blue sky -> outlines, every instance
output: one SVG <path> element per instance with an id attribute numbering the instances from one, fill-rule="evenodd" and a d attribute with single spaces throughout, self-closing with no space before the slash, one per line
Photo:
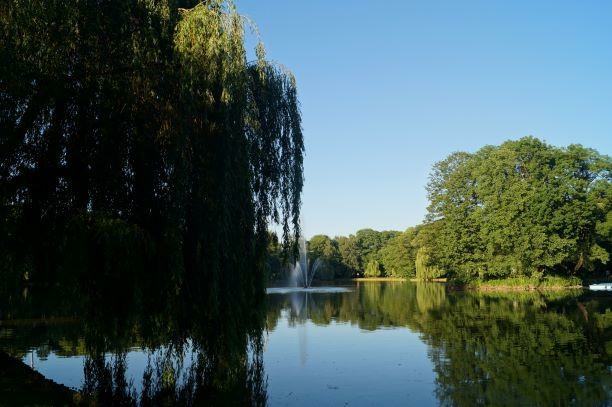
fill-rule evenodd
<path id="1" fill-rule="evenodd" d="M 532 134 L 556 146 L 579 143 L 610 155 L 612 145 L 612 1 L 410 1 L 236 0 L 238 11 L 254 19 L 271 58 L 295 72 L 301 103 L 306 149 L 302 220 L 305 237 L 320 233 L 332 236 L 352 233 L 361 228 L 403 230 L 422 221 L 427 205 L 425 187 L 431 165 L 456 150 L 474 151 L 483 146 Z"/>

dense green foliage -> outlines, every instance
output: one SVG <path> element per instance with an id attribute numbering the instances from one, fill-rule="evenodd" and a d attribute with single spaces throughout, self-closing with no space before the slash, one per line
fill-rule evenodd
<path id="1" fill-rule="evenodd" d="M 321 259 L 315 278 L 321 280 L 326 280 L 359 277 L 381 277 L 386 276 L 405 277 L 414 275 L 414 259 L 408 259 L 404 256 L 405 248 L 412 252 L 410 242 L 415 233 L 414 229 L 410 229 L 405 233 L 393 231 L 377 231 L 370 229 L 361 229 L 354 235 L 347 236 L 339 236 L 332 238 L 326 235 L 315 235 L 308 242 L 308 255 L 311 262 Z M 276 235 L 270 234 L 270 240 L 271 244 L 268 249 L 268 275 L 271 280 L 282 280 L 287 278 L 287 272 L 291 263 L 281 250 Z"/>
<path id="2" fill-rule="evenodd" d="M 380 232 L 370 229 L 361 229 L 356 234 L 345 237 L 336 237 L 332 239 L 324 235 L 313 236 L 309 242 L 309 253 L 312 258 L 322 258 L 324 262 L 328 276 L 336 278 L 348 278 L 361 276 L 372 277 L 379 277 L 387 275 L 386 266 L 392 271 L 393 275 L 400 275 L 405 265 L 404 260 L 398 253 L 402 250 L 405 240 L 398 240 L 402 234 L 395 231 L 386 231 Z"/>
<path id="3" fill-rule="evenodd" d="M 466 281 L 514 276 L 532 276 L 538 278 L 550 274 L 586 274 L 604 268 L 609 259 L 606 220 L 612 207 L 612 159 L 578 145 L 571 145 L 566 148 L 556 148 L 534 138 L 524 138 L 517 141 L 508 141 L 497 147 L 487 146 L 472 154 L 456 153 L 435 165 L 428 186 L 430 203 L 428 219 L 432 234 L 424 242 L 429 257 L 428 262 L 442 269 L 449 275 Z"/>
<path id="4" fill-rule="evenodd" d="M 416 278 L 423 280 L 429 280 L 443 276 L 444 272 L 434 265 L 431 264 L 431 258 L 428 252 L 429 248 L 422 246 L 418 248 L 415 258 L 415 272 Z"/>
<path id="5" fill-rule="evenodd" d="M 429 273 L 425 274 L 418 274 L 419 263 L 417 261 L 419 251 L 423 244 L 423 236 L 429 228 L 427 224 L 409 228 L 405 232 L 391 231 L 378 231 L 371 229 L 364 229 L 357 231 L 354 235 L 330 237 L 325 235 L 315 235 L 308 241 L 308 253 L 312 262 L 319 257 L 323 262 L 315 277 L 322 280 L 362 277 L 380 277 L 413 278 L 431 279 L 441 276 L 442 272 L 434 267 L 428 267 Z M 280 280 L 286 277 L 287 263 L 280 259 L 280 250 L 277 245 L 269 249 L 269 264 L 273 265 L 270 275 L 273 280 Z M 271 241 L 279 241 L 274 236 Z"/>
<path id="6" fill-rule="evenodd" d="M 379 252 L 380 258 L 384 271 L 387 276 L 400 277 L 412 277 L 416 275 L 415 262 L 417 248 L 413 245 L 413 241 L 417 234 L 417 228 L 409 228 L 404 232 L 399 234 L 386 242 Z"/>
<path id="7" fill-rule="evenodd" d="M 11 0 L 0 3 L 0 262 L 0 320 L 10 325 L 12 319 L 62 319 L 75 322 L 77 334 L 52 340 L 44 327 L 35 329 L 52 345 L 85 355 L 83 396 L 94 405 L 265 405 L 266 399 L 262 360 L 262 313 L 266 248 L 271 244 L 267 231 L 270 221 L 281 225 L 284 243 L 298 237 L 303 151 L 303 141 L 295 81 L 290 73 L 266 61 L 263 47 L 258 44 L 255 61 L 247 62 L 243 20 L 230 0 L 80 1 Z M 138 398 L 126 380 L 126 354 L 135 341 L 152 351 Z M 184 349 L 191 347 L 195 359 L 183 366 Z"/>
<path id="8" fill-rule="evenodd" d="M 374 278 L 381 277 L 382 275 L 382 269 L 380 263 L 376 260 L 370 260 L 367 264 L 364 273 L 364 277 Z"/>
<path id="9" fill-rule="evenodd" d="M 329 238 L 328 236 L 322 235 L 314 235 L 308 242 L 308 248 L 311 260 L 312 259 L 320 258 L 325 260 L 319 267 L 317 271 L 317 278 L 323 280 L 330 280 L 344 275 L 337 241 Z"/>
<path id="10" fill-rule="evenodd" d="M 86 281 L 92 274 L 129 279 L 138 274 L 160 279 L 180 290 L 188 291 L 213 310 L 232 308 L 236 297 L 246 301 L 262 290 L 268 222 L 273 221 L 282 225 L 284 242 L 299 234 L 298 224 L 302 183 L 303 138 L 295 82 L 292 75 L 266 61 L 263 47 L 258 45 L 256 61 L 247 63 L 243 20 L 230 0 L 183 0 L 84 2 L 12 0 L 0 4 L 0 132 L 0 280 L 5 286 L 60 281 L 64 276 Z"/>
<path id="11" fill-rule="evenodd" d="M 530 136 L 516 141 L 508 141 L 499 146 L 486 146 L 474 153 L 456 152 L 434 165 L 428 185 L 429 204 L 426 222 L 403 232 L 380 232 L 365 228 L 348 237 L 314 236 L 311 242 L 311 255 L 325 259 L 332 265 L 334 277 L 414 277 L 425 280 L 441 277 L 451 277 L 458 282 L 473 283 L 504 279 L 498 285 L 514 285 L 520 281 L 533 286 L 550 285 L 546 276 L 575 276 L 583 278 L 606 276 L 612 247 L 612 159 L 577 144 L 558 149 Z M 558 280 L 560 286 L 571 285 L 571 279 Z M 324 243 L 327 250 L 318 249 Z"/>

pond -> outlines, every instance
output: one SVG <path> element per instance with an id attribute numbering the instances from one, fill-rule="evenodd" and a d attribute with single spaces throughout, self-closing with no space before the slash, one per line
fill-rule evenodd
<path id="1" fill-rule="evenodd" d="M 195 327 L 173 318 L 129 313 L 111 323 L 100 324 L 94 319 L 47 317 L 40 319 L 10 317 L 0 323 L 0 346 L 3 352 L 19 359 L 52 380 L 87 394 L 106 394 L 109 399 L 154 404 L 166 401 L 190 403 L 205 400 L 211 404 L 231 402 L 276 405 L 546 405 L 612 405 L 612 298 L 609 294 L 577 291 L 562 292 L 482 293 L 450 291 L 444 284 L 399 282 L 358 282 L 331 289 L 295 290 L 269 289 L 260 325 L 249 328 L 243 341 L 205 327 Z"/>

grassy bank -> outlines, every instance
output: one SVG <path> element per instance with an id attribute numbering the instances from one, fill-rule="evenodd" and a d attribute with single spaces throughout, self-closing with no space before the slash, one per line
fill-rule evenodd
<path id="1" fill-rule="evenodd" d="M 427 282 L 448 283 L 449 289 L 461 290 L 492 291 L 514 291 L 557 290 L 578 289 L 583 287 L 583 281 L 577 277 L 546 276 L 541 279 L 525 277 L 516 277 L 501 279 L 465 281 L 455 279 L 439 278 L 424 280 L 415 278 L 393 277 L 361 277 L 344 279 L 322 280 L 315 280 L 314 282 L 319 285 L 339 283 L 360 282 Z"/>
<path id="2" fill-rule="evenodd" d="M 380 282 L 389 281 L 407 281 L 407 278 L 399 277 L 359 277 L 357 278 L 352 278 L 351 281 L 382 281 Z"/>
<path id="3" fill-rule="evenodd" d="M 413 282 L 447 282 L 447 278 L 434 278 L 425 280 L 416 278 L 411 278 L 410 281 Z"/>
<path id="4" fill-rule="evenodd" d="M 482 291 L 521 291 L 544 290 L 554 290 L 577 289 L 582 288 L 582 281 L 576 277 L 546 276 L 542 278 L 518 277 L 514 277 L 502 279 L 486 280 L 477 280 L 467 283 L 456 281 L 451 282 L 455 287 Z"/>
<path id="5" fill-rule="evenodd" d="M 426 280 L 419 279 L 415 278 L 395 277 L 360 277 L 351 279 L 351 281 L 382 281 L 380 282 L 389 281 L 401 281 L 422 282 L 447 282 L 447 278 L 437 278 Z"/>

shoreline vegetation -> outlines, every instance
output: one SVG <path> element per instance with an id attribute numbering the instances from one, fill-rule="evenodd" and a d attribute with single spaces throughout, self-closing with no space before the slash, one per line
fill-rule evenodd
<path id="1" fill-rule="evenodd" d="M 485 281 L 473 281 L 466 284 L 464 288 L 480 291 L 529 291 L 579 289 L 584 288 L 582 280 L 576 277 L 569 277 L 547 276 L 541 279 L 518 277 L 513 277 L 502 279 L 497 279 Z"/>
<path id="2" fill-rule="evenodd" d="M 355 279 L 359 281 L 431 280 L 446 279 L 451 286 L 482 291 L 505 290 L 555 290 L 582 287 L 584 282 L 607 280 L 612 243 L 612 159 L 592 149 L 575 144 L 564 147 L 556 147 L 534 137 L 525 137 L 496 146 L 485 146 L 475 152 L 455 152 L 433 165 L 427 187 L 429 204 L 424 222 L 404 231 L 363 229 L 347 236 L 313 235 L 308 242 L 309 258 L 323 260 L 315 278 L 322 280 Z M 271 233 L 268 247 L 269 259 L 267 274 L 270 279 L 283 280 L 287 269 L 280 257 L 278 239 Z"/>
<path id="3" fill-rule="evenodd" d="M 401 277 L 358 277 L 350 279 L 350 281 L 359 282 L 378 282 L 376 281 L 385 282 L 402 282 L 407 281 L 407 278 Z"/>
<path id="4" fill-rule="evenodd" d="M 375 281 L 388 282 L 393 282 L 398 281 L 402 282 L 406 281 L 415 282 L 447 282 L 447 278 L 436 278 L 427 280 L 414 278 L 402 277 L 357 277 L 349 279 L 350 281 L 363 282 Z"/>
<path id="5" fill-rule="evenodd" d="M 482 281 L 477 280 L 467 283 L 462 282 L 445 278 L 422 279 L 402 277 L 357 277 L 349 279 L 339 279 L 333 280 L 334 283 L 345 282 L 403 282 L 426 283 L 446 283 L 449 289 L 457 291 L 478 291 L 482 292 L 491 291 L 504 291 L 508 292 L 517 291 L 549 291 L 585 289 L 589 283 L 576 277 L 567 277 L 547 276 L 542 279 L 526 278 L 519 278 L 515 277 Z M 317 280 L 316 282 L 320 284 L 325 284 L 327 280 Z"/>
<path id="6" fill-rule="evenodd" d="M 586 289 L 588 284 L 580 279 L 573 277 L 560 277 L 554 276 L 552 277 L 546 277 L 540 280 L 532 278 L 519 278 L 515 277 L 489 280 L 485 281 L 477 280 L 466 283 L 452 280 L 448 282 L 449 289 L 456 291 L 496 292 L 532 292 L 555 291 L 578 290 Z"/>

